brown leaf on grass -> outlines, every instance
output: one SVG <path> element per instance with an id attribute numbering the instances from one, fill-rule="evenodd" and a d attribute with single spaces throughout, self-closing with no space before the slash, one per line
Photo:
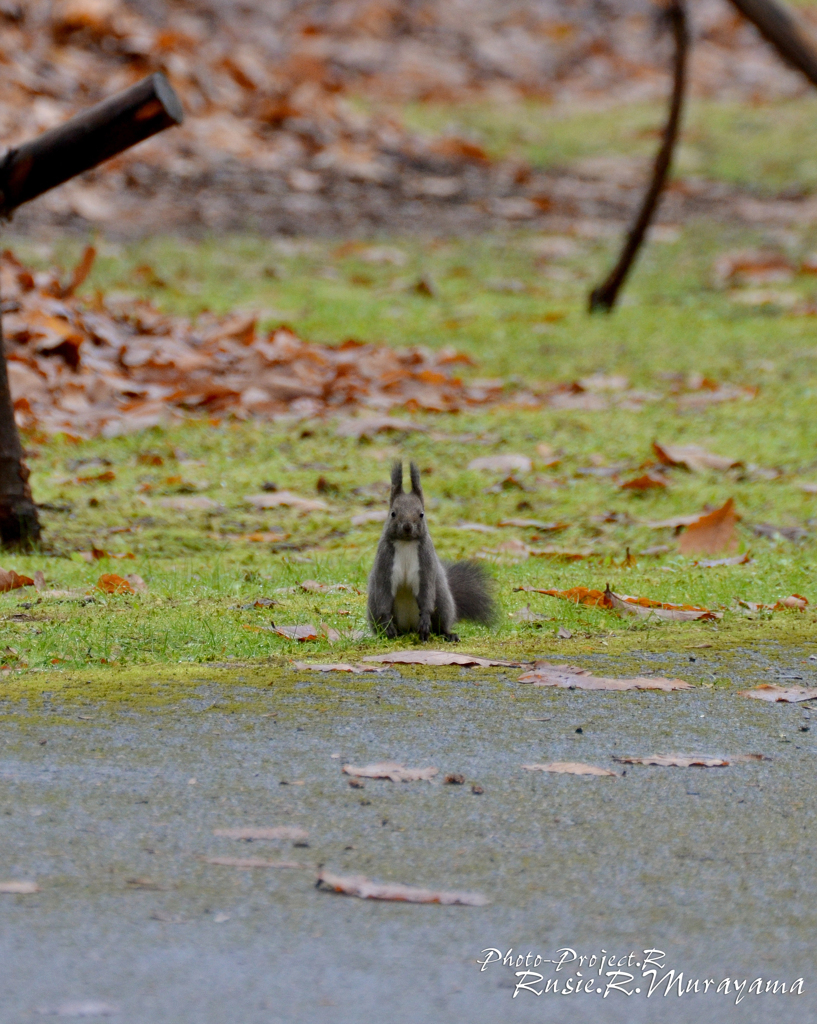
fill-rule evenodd
<path id="1" fill-rule="evenodd" d="M 681 395 L 677 400 L 677 406 L 680 411 L 698 412 L 704 410 L 710 405 L 739 400 L 747 401 L 757 397 L 757 388 L 737 387 L 730 385 L 720 385 L 711 390 L 706 389 L 690 394 Z"/>
<path id="2" fill-rule="evenodd" d="M 809 606 L 809 601 L 801 595 L 793 594 L 776 602 L 773 610 L 804 610 Z"/>
<path id="3" fill-rule="evenodd" d="M 644 473 L 642 475 L 627 481 L 621 484 L 619 488 L 623 489 L 641 492 L 657 489 L 666 489 L 667 485 L 667 481 L 665 478 L 653 473 Z"/>
<path id="4" fill-rule="evenodd" d="M 733 498 L 729 498 L 723 506 L 709 513 L 702 515 L 695 521 L 687 526 L 679 541 L 679 551 L 685 555 L 703 554 L 713 556 L 725 551 L 733 551 L 737 548 L 738 540 L 735 526 L 739 518 L 735 511 Z"/>
<path id="5" fill-rule="evenodd" d="M 655 601 L 651 599 L 619 595 L 608 588 L 605 592 L 605 602 L 603 606 L 611 608 L 620 614 L 624 614 L 647 618 L 652 616 L 671 621 L 715 620 L 723 617 L 722 613 L 712 611 L 704 607 L 688 605 L 679 605 Z"/>
<path id="6" fill-rule="evenodd" d="M 707 470 L 723 471 L 743 465 L 741 461 L 713 454 L 696 445 L 661 445 L 653 440 L 652 448 L 661 463 L 669 467 L 680 467 L 693 472 L 703 472 Z"/>
<path id="7" fill-rule="evenodd" d="M 45 577 L 43 571 L 37 570 L 34 574 L 33 584 L 38 591 L 42 591 L 45 586 Z"/>
<path id="8" fill-rule="evenodd" d="M 33 894 L 40 891 L 40 887 L 32 880 L 12 880 L 0 881 L 0 893 L 11 894 Z"/>
<path id="9" fill-rule="evenodd" d="M 258 509 L 266 509 L 284 506 L 296 509 L 304 514 L 315 511 L 327 511 L 330 507 L 322 500 L 304 498 L 287 491 L 278 491 L 271 493 L 264 493 L 245 497 L 245 501 Z"/>
<path id="10" fill-rule="evenodd" d="M 564 664 L 555 665 L 542 661 L 536 661 L 534 669 L 520 676 L 518 681 L 522 683 L 530 683 L 538 687 L 551 687 L 592 690 L 662 690 L 666 691 L 692 689 L 691 684 L 679 679 L 668 679 L 660 677 L 611 678 L 594 676 L 588 671 L 579 667 Z"/>
<path id="11" fill-rule="evenodd" d="M 626 764 L 683 767 L 724 767 L 730 764 L 729 759 L 696 755 L 691 756 L 674 754 L 656 755 L 644 757 L 614 756 L 615 761 Z"/>
<path id="12" fill-rule="evenodd" d="M 78 288 L 82 285 L 90 273 L 95 261 L 97 253 L 93 246 L 87 246 L 84 251 L 79 261 L 72 272 L 71 279 L 61 291 L 61 298 L 67 298 L 73 295 Z"/>
<path id="13" fill-rule="evenodd" d="M 338 420 L 335 433 L 340 437 L 348 437 L 359 440 L 372 438 L 378 433 L 400 433 L 425 432 L 428 428 L 423 425 L 400 418 L 385 416 L 377 417 L 351 418 Z"/>
<path id="14" fill-rule="evenodd" d="M 226 511 L 226 507 L 214 500 L 202 495 L 195 496 L 184 496 L 160 499 L 159 504 L 162 507 L 174 511 L 182 512 L 199 511 L 217 511 L 222 512 Z"/>
<path id="15" fill-rule="evenodd" d="M 300 588 L 308 592 L 333 593 L 343 591 L 350 591 L 354 588 L 347 584 L 329 584 L 309 579 L 300 582 Z"/>
<path id="16" fill-rule="evenodd" d="M 300 642 L 318 640 L 320 637 L 314 626 L 307 624 L 288 626 L 284 625 L 280 626 L 273 623 L 271 627 L 274 632 L 288 639 Z"/>
<path id="17" fill-rule="evenodd" d="M 10 592 L 9 591 L 27 586 L 35 585 L 35 580 L 19 574 L 13 570 L 5 570 L 0 567 L 0 593 Z"/>
<path id="18" fill-rule="evenodd" d="M 793 687 L 783 687 L 772 684 L 763 684 L 756 688 L 751 690 L 738 691 L 738 695 L 770 702 L 781 702 L 794 703 L 817 699 L 817 688 Z"/>
<path id="19" fill-rule="evenodd" d="M 125 576 L 126 581 L 129 583 L 134 592 L 144 593 L 148 591 L 148 586 L 142 577 L 138 574 L 132 573 Z"/>
<path id="20" fill-rule="evenodd" d="M 353 526 L 359 526 L 374 522 L 383 522 L 388 516 L 388 509 L 380 509 L 371 511 L 360 513 L 352 517 L 350 521 Z"/>
<path id="21" fill-rule="evenodd" d="M 608 587 L 604 592 L 584 587 L 576 587 L 563 591 L 522 586 L 514 589 L 514 591 L 536 592 L 586 606 L 604 608 L 622 613 L 646 617 L 652 615 L 662 618 L 677 621 L 721 618 L 722 614 L 699 606 L 673 604 L 655 601 L 651 599 L 616 594 Z"/>
<path id="22" fill-rule="evenodd" d="M 341 771 L 348 775 L 360 778 L 389 779 L 394 782 L 429 781 L 438 774 L 439 769 L 435 767 L 419 768 L 407 768 L 395 762 L 383 762 L 368 765 L 363 767 L 358 767 L 348 764 L 342 766 Z"/>
<path id="23" fill-rule="evenodd" d="M 577 762 L 554 762 L 547 764 L 533 764 L 520 766 L 526 771 L 540 771 L 553 773 L 613 777 L 617 777 L 617 773 L 611 770 L 589 764 Z"/>
<path id="24" fill-rule="evenodd" d="M 679 516 L 664 520 L 647 522 L 644 525 L 651 529 L 658 529 L 669 528 L 677 530 L 695 523 L 701 518 L 702 513 L 698 513 L 690 515 Z"/>
<path id="25" fill-rule="evenodd" d="M 366 656 L 362 660 L 366 662 L 377 662 L 387 664 L 419 664 L 433 666 L 443 666 L 454 665 L 484 667 L 521 667 L 522 663 L 518 662 L 489 659 L 455 652 L 423 650 L 395 651 L 387 654 Z"/>
<path id="26" fill-rule="evenodd" d="M 105 482 L 103 483 L 112 482 L 116 479 L 116 473 L 112 470 L 106 470 L 99 474 L 86 476 L 78 476 L 76 479 L 76 483 L 81 484 L 87 484 Z"/>
<path id="27" fill-rule="evenodd" d="M 527 552 L 530 557 L 537 557 L 570 562 L 599 557 L 599 552 L 590 550 L 580 551 L 568 551 L 552 547 L 534 548 L 529 547 Z"/>
<path id="28" fill-rule="evenodd" d="M 500 455 L 480 457 L 472 460 L 468 465 L 468 470 L 495 472 L 501 473 L 530 472 L 532 468 L 532 463 L 529 457 L 518 454 L 506 454 Z"/>
<path id="29" fill-rule="evenodd" d="M 486 897 L 478 893 L 438 890 L 433 890 L 397 883 L 381 883 L 373 881 L 363 875 L 341 876 L 322 870 L 318 873 L 318 887 L 323 891 L 329 891 L 366 899 L 397 901 L 416 903 L 433 903 L 447 905 L 485 906 L 489 901 Z"/>
<path id="30" fill-rule="evenodd" d="M 273 861 L 257 858 L 241 858 L 225 856 L 200 857 L 206 863 L 214 865 L 234 867 L 242 870 L 261 869 L 300 869 L 305 866 L 299 862 L 291 861 Z"/>
<path id="31" fill-rule="evenodd" d="M 693 564 L 697 567 L 702 568 L 711 568 L 725 566 L 733 566 L 747 564 L 753 562 L 750 556 L 747 552 L 746 554 L 714 560 L 695 561 Z"/>
<path id="32" fill-rule="evenodd" d="M 501 520 L 497 525 L 501 527 L 514 527 L 526 529 L 535 529 L 542 532 L 556 532 L 567 528 L 570 524 L 563 522 L 555 522 L 547 523 L 535 520 L 510 518 Z"/>
<path id="33" fill-rule="evenodd" d="M 367 673 L 379 673 L 388 671 L 387 666 L 364 665 L 360 664 L 356 665 L 344 663 L 309 663 L 297 661 L 293 663 L 293 668 L 302 671 L 307 670 L 321 672 L 342 672 L 358 674 Z"/>
<path id="34" fill-rule="evenodd" d="M 302 828 L 291 826 L 257 827 L 251 826 L 249 827 L 221 828 L 213 830 L 214 836 L 246 841 L 263 840 L 290 840 L 295 841 L 308 839 L 308 832 Z"/>
<path id="35" fill-rule="evenodd" d="M 714 281 L 719 286 L 730 285 L 762 285 L 788 282 L 795 276 L 796 268 L 784 253 L 770 249 L 746 249 L 722 254 L 715 259 L 712 269 Z"/>
<path id="36" fill-rule="evenodd" d="M 135 588 L 128 579 L 122 577 L 116 574 L 102 574 L 97 583 L 97 587 L 105 593 L 110 594 L 114 594 L 135 593 Z"/>
<path id="37" fill-rule="evenodd" d="M 368 631 L 364 629 L 343 629 L 339 630 L 322 622 L 320 628 L 321 632 L 331 645 L 344 639 L 346 642 L 356 642 L 368 637 L 370 635 Z"/>

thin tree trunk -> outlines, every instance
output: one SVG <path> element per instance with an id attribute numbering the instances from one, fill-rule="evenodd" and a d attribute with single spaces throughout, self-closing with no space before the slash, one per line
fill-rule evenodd
<path id="1" fill-rule="evenodd" d="M 772 0 L 730 0 L 741 14 L 755 25 L 763 37 L 774 46 L 784 61 L 803 73 L 813 84 L 817 85 L 817 53 L 792 16 L 786 9 Z"/>
<path id="2" fill-rule="evenodd" d="M 670 0 L 662 16 L 670 24 L 674 39 L 673 84 L 668 115 L 660 147 L 654 162 L 651 179 L 637 215 L 629 232 L 616 265 L 604 281 L 591 291 L 589 298 L 590 313 L 599 311 L 610 312 L 634 262 L 655 212 L 668 175 L 678 134 L 684 97 L 688 43 L 687 19 L 684 0 Z"/>
<path id="3" fill-rule="evenodd" d="M 29 471 L 23 459 L 23 451 L 15 421 L 12 397 L 10 393 L 6 360 L 3 350 L 2 327 L 0 323 L 0 543 L 4 546 L 26 544 L 37 541 L 40 536 L 40 526 L 37 512 L 28 483 Z"/>

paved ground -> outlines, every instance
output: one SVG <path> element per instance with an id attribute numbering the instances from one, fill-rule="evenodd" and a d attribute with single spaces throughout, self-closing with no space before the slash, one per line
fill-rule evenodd
<path id="1" fill-rule="evenodd" d="M 708 651 L 642 658 L 643 667 L 704 682 L 730 675 L 733 685 L 675 693 L 601 693 L 534 690 L 496 673 L 467 670 L 447 681 L 383 675 L 361 693 L 339 676 L 334 692 L 317 696 L 309 684 L 285 698 L 270 686 L 260 718 L 256 690 L 246 695 L 253 712 L 226 713 L 213 707 L 225 692 L 202 677 L 199 701 L 154 712 L 54 709 L 34 717 L 7 702 L 0 727 L 0 877 L 37 879 L 40 893 L 0 896 L 0 1024 L 104 1013 L 122 1024 L 365 1024 L 376 1022 L 608 1024 L 766 1022 L 801 1024 L 817 1011 L 815 839 L 817 741 L 803 706 L 762 704 L 736 696 L 737 685 L 802 676 L 801 684 L 817 683 L 817 666 L 805 652 L 766 647 L 726 660 Z M 513 995 L 516 968 L 475 964 L 483 948 L 552 957 L 565 945 L 585 954 L 643 957 L 644 948 L 662 949 L 664 965 L 693 980 L 804 981 L 804 995 L 717 994 L 647 995 L 649 981 L 634 967 L 639 994 Z M 314 886 L 314 865 L 419 885 L 483 892 L 492 901 L 484 907 L 380 903 L 325 893 Z M 657 752 L 766 753 L 773 760 L 715 769 L 630 768 L 619 779 L 531 774 L 519 766 L 541 760 L 580 760 L 617 768 L 612 754 Z M 339 765 L 388 759 L 465 774 L 466 785 L 367 781 L 364 789 L 351 789 Z M 310 844 L 244 842 L 213 836 L 214 828 L 282 824 L 308 828 Z M 310 870 L 246 870 L 208 864 L 202 855 L 297 860 Z M 564 982 L 578 967 L 543 965 L 538 973 Z M 615 660 L 592 659 L 587 664 L 615 670 Z"/>

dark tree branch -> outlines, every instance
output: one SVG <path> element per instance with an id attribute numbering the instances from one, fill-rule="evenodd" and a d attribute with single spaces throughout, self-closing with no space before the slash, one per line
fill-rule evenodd
<path id="1" fill-rule="evenodd" d="M 668 116 L 664 131 L 661 145 L 654 162 L 651 179 L 638 213 L 629 232 L 616 265 L 603 282 L 593 289 L 589 298 L 589 312 L 610 312 L 641 246 L 658 204 L 659 199 L 667 178 L 679 129 L 684 96 L 688 42 L 687 22 L 685 0 L 670 0 L 662 15 L 670 25 L 674 38 L 673 85 Z M 767 0 L 748 0 L 753 4 Z"/>
<path id="2" fill-rule="evenodd" d="M 179 100 L 162 73 L 155 73 L 128 89 L 102 102 L 33 140 L 8 151 L 0 165 L 0 215 L 9 216 L 15 208 L 165 129 L 182 122 L 183 114 Z"/>
<path id="3" fill-rule="evenodd" d="M 755 25 L 763 37 L 774 46 L 784 61 L 803 73 L 811 83 L 817 85 L 817 53 L 788 11 L 773 0 L 731 0 L 741 14 Z"/>
<path id="4" fill-rule="evenodd" d="M 156 73 L 117 95 L 78 115 L 67 123 L 7 152 L 0 162 L 0 217 L 8 217 L 19 206 L 170 126 L 181 123 L 184 116 L 179 101 L 163 74 Z M 0 541 L 2 545 L 27 544 L 39 540 L 41 527 L 28 483 L 29 472 L 23 460 L 23 451 L 16 425 L 0 326 Z"/>

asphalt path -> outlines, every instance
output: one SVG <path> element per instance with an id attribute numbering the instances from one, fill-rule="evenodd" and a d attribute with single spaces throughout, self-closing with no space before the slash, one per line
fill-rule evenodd
<path id="1" fill-rule="evenodd" d="M 738 696 L 736 690 L 762 682 L 817 683 L 812 651 L 768 646 L 730 657 L 728 685 L 718 654 L 642 655 L 641 669 L 717 685 L 673 693 L 553 691 L 520 685 L 515 673 L 465 669 L 446 679 L 388 672 L 361 691 L 334 675 L 320 695 L 305 673 L 301 689 L 269 687 L 260 697 L 237 677 L 228 688 L 202 674 L 197 699 L 145 710 L 53 706 L 33 715 L 22 704 L 0 703 L 0 881 L 34 880 L 38 893 L 0 895 L 0 1024 L 94 1016 L 128 1024 L 355 1024 L 381 1023 L 658 1024 L 809 1021 L 817 1010 L 815 845 L 817 718 L 805 705 L 768 704 Z M 485 895 L 484 907 L 361 900 L 316 888 L 318 865 L 333 873 Z M 625 766 L 613 757 L 659 753 L 763 754 L 771 759 L 710 769 Z M 385 761 L 440 769 L 433 782 L 366 781 L 354 789 L 340 766 Z M 214 834 L 214 830 L 250 826 L 303 828 L 309 838 L 248 842 Z M 525 772 L 523 763 L 579 761 L 614 769 L 618 778 Z M 213 857 L 286 861 L 302 867 L 243 867 L 212 863 Z M 598 657 L 582 663 L 615 674 L 616 659 Z M 219 711 L 226 690 L 249 710 Z M 464 776 L 464 784 L 445 784 L 449 772 Z"/>

